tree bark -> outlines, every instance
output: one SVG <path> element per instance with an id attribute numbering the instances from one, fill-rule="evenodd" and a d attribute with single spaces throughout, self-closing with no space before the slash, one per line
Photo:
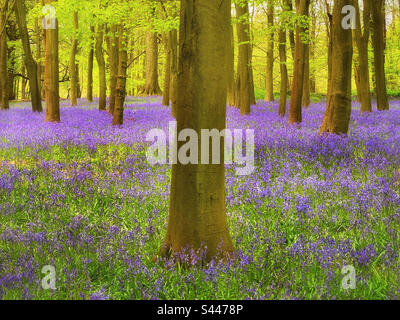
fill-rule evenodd
<path id="1" fill-rule="evenodd" d="M 289 123 L 291 124 L 302 123 L 302 101 L 303 87 L 305 64 L 306 52 L 306 48 L 307 44 L 301 41 L 301 36 L 308 30 L 302 25 L 296 24 L 296 34 L 295 55 L 294 68 L 292 88 L 292 94 L 290 103 L 289 116 Z M 310 0 L 296 0 L 296 14 L 300 16 L 308 16 Z"/>
<path id="2" fill-rule="evenodd" d="M 250 113 L 251 83 L 250 66 L 249 64 L 250 60 L 249 56 L 250 52 L 250 37 L 249 32 L 248 11 L 248 4 L 246 1 L 243 5 L 235 3 L 237 17 L 239 20 L 237 24 L 237 33 L 239 46 L 238 51 L 238 57 L 237 72 L 236 83 L 235 106 L 240 109 L 241 115 L 245 115 Z M 229 41 L 229 34 L 228 39 Z"/>
<path id="3" fill-rule="evenodd" d="M 200 129 L 212 129 L 223 130 L 226 126 L 226 110 L 228 71 L 226 62 L 229 51 L 229 26 L 231 5 L 229 0 L 220 2 L 205 0 L 182 0 L 181 4 L 180 35 L 180 52 L 178 84 L 177 131 L 190 128 L 196 131 L 199 136 L 199 147 L 202 143 Z M 175 164 L 172 168 L 172 175 L 168 229 L 161 251 L 161 256 L 169 256 L 173 253 L 179 253 L 186 247 L 196 250 L 206 247 L 206 262 L 214 257 L 218 258 L 233 251 L 233 246 L 228 229 L 225 205 L 225 187 L 224 144 L 221 143 L 220 150 L 222 157 L 220 164 Z M 178 149 L 182 146 L 185 142 L 178 142 Z"/>
<path id="4" fill-rule="evenodd" d="M 78 79 L 76 61 L 76 56 L 78 49 L 77 31 L 79 27 L 78 22 L 78 12 L 74 12 L 73 15 L 74 26 L 74 30 L 75 34 L 73 36 L 70 58 L 69 66 L 70 76 L 70 84 L 71 88 L 70 93 L 70 101 L 72 106 L 77 106 L 78 86 Z"/>
<path id="5" fill-rule="evenodd" d="M 310 104 L 310 45 L 308 42 L 305 47 L 305 62 L 303 84 L 302 103 L 302 107 L 308 107 Z"/>
<path id="6" fill-rule="evenodd" d="M 46 111 L 45 122 L 60 122 L 60 111 L 59 88 L 59 60 L 58 25 L 58 21 L 56 18 L 55 24 L 55 28 L 53 29 L 50 28 L 45 30 L 45 91 Z M 51 4 L 53 0 L 45 0 L 45 4 Z"/>
<path id="7" fill-rule="evenodd" d="M 280 66 L 281 80 L 280 89 L 279 112 L 279 116 L 285 116 L 286 112 L 287 97 L 288 85 L 288 76 L 287 67 L 286 62 L 287 64 L 286 47 L 286 31 L 284 26 L 282 26 L 279 32 L 279 48 Z"/>
<path id="8" fill-rule="evenodd" d="M 352 4 L 353 0 L 335 0 L 333 9 L 332 28 L 331 32 L 332 36 L 332 75 L 327 105 L 322 125 L 320 129 L 320 133 L 347 134 L 349 126 L 351 111 L 351 84 L 352 62 L 353 51 L 352 40 L 352 30 L 342 28 L 341 24 L 343 16 L 341 11 L 344 6 Z"/>
<path id="9" fill-rule="evenodd" d="M 93 26 L 90 27 L 91 36 L 91 40 L 89 53 L 88 58 L 88 66 L 87 85 L 87 101 L 92 103 L 93 99 L 93 72 L 94 52 L 93 42 L 94 40 L 94 33 L 95 31 Z"/>
<path id="10" fill-rule="evenodd" d="M 147 31 L 146 34 L 146 80 L 143 92 L 143 94 L 148 95 L 157 95 L 161 94 L 161 92 L 158 81 L 158 53 L 157 34 L 151 31 Z"/>
<path id="11" fill-rule="evenodd" d="M 169 43 L 171 55 L 170 76 L 171 77 L 170 82 L 170 91 L 171 111 L 171 116 L 176 117 L 177 94 L 178 74 L 178 41 L 177 30 L 174 29 L 169 32 Z"/>
<path id="12" fill-rule="evenodd" d="M 109 56 L 110 76 L 110 80 L 109 84 L 110 88 L 109 111 L 110 115 L 114 113 L 115 102 L 116 98 L 116 89 L 119 65 L 119 38 L 117 32 L 119 27 L 116 25 L 112 25 L 110 29 L 111 36 L 107 40 Z"/>
<path id="13" fill-rule="evenodd" d="M 169 45 L 169 33 L 167 33 L 163 35 L 163 40 L 166 58 L 165 59 L 164 81 L 163 88 L 162 105 L 167 106 L 169 106 L 170 99 L 170 95 L 171 73 L 171 49 Z"/>
<path id="14" fill-rule="evenodd" d="M 119 61 L 118 69 L 118 73 L 116 87 L 115 106 L 113 116 L 113 125 L 123 125 L 123 119 L 124 105 L 126 94 L 127 65 L 128 61 L 127 43 L 127 39 L 123 24 L 119 25 L 119 41 L 118 46 L 119 50 L 118 63 Z"/>
<path id="15" fill-rule="evenodd" d="M 234 39 L 233 26 L 231 23 L 230 30 L 230 44 L 228 58 L 228 79 L 227 100 L 227 104 L 230 106 L 234 106 L 235 102 L 235 85 L 234 64 Z"/>
<path id="16" fill-rule="evenodd" d="M 353 1 L 356 9 L 356 28 L 353 33 L 358 53 L 358 57 L 357 61 L 355 65 L 356 71 L 356 81 L 358 94 L 361 104 L 361 112 L 372 112 L 371 96 L 370 91 L 369 65 L 368 56 L 368 47 L 370 31 L 370 0 L 364 0 L 363 2 L 364 6 L 363 11 L 363 28 L 361 25 L 360 9 L 357 1 Z"/>
<path id="17" fill-rule="evenodd" d="M 106 110 L 106 89 L 107 91 L 106 84 L 106 67 L 104 57 L 103 46 L 104 34 L 103 30 L 104 26 L 99 26 L 97 31 L 95 47 L 95 53 L 99 71 L 99 110 L 104 111 Z"/>
<path id="18" fill-rule="evenodd" d="M 7 57 L 8 52 L 7 41 L 7 35 L 5 29 L 8 4 L 8 0 L 5 4 L 3 4 L 0 10 L 0 26 L 2 29 L 4 25 L 3 31 L 0 35 L 0 109 L 4 110 L 9 109 L 8 88 L 8 80 Z"/>
<path id="19" fill-rule="evenodd" d="M 265 101 L 274 101 L 273 82 L 274 49 L 274 33 L 273 29 L 274 25 L 274 9 L 273 0 L 268 0 L 267 4 L 268 38 L 267 48 L 266 79 L 266 90 Z"/>
<path id="20" fill-rule="evenodd" d="M 386 88 L 385 61 L 384 55 L 385 49 L 385 27 L 384 0 L 375 0 L 371 1 L 371 5 L 373 24 L 374 24 L 372 41 L 373 45 L 376 87 L 377 105 L 378 110 L 388 110 L 389 106 Z"/>

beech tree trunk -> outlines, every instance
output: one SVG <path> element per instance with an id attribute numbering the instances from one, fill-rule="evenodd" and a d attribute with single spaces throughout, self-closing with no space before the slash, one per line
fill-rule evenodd
<path id="1" fill-rule="evenodd" d="M 265 101 L 274 101 L 273 82 L 273 78 L 274 46 L 274 33 L 273 29 L 274 25 L 274 7 L 273 0 L 268 0 L 267 5 L 267 12 L 268 34 L 267 52 L 266 75 L 266 90 Z"/>
<path id="2" fill-rule="evenodd" d="M 8 0 L 2 6 L 0 10 L 0 26 L 3 31 L 0 35 L 0 109 L 4 110 L 9 109 L 8 88 L 8 79 L 7 58 L 8 51 L 7 42 L 7 35 L 4 27 L 6 24 L 6 17 L 8 5 Z"/>
<path id="3" fill-rule="evenodd" d="M 159 86 L 158 77 L 158 53 L 157 34 L 151 31 L 147 31 L 146 34 L 146 80 L 143 92 L 143 94 L 148 95 L 158 95 L 162 93 Z"/>
<path id="4" fill-rule="evenodd" d="M 54 29 L 45 29 L 45 79 L 44 84 L 45 88 L 46 114 L 45 121 L 50 122 L 60 122 L 60 111 L 59 88 L 59 61 L 58 24 L 58 20 L 56 19 Z M 53 2 L 50 0 L 46 0 L 45 3 L 51 4 Z"/>
<path id="5" fill-rule="evenodd" d="M 356 22 L 357 26 L 353 33 L 358 53 L 358 57 L 357 61 L 355 65 L 356 73 L 356 81 L 358 94 L 361 104 L 361 112 L 372 112 L 371 96 L 370 91 L 370 79 L 369 70 L 368 51 L 368 47 L 370 31 L 370 17 L 371 13 L 370 8 L 370 0 L 363 0 L 363 28 L 361 25 L 360 9 L 357 1 L 353 1 L 356 9 Z"/>
<path id="6" fill-rule="evenodd" d="M 386 88 L 385 63 L 384 53 L 385 49 L 385 23 L 384 4 L 384 0 L 375 0 L 371 2 L 372 17 L 374 26 L 373 31 L 373 35 L 372 39 L 374 54 L 374 58 L 375 76 L 376 86 L 377 106 L 378 110 L 388 110 L 389 106 Z"/>
<path id="7" fill-rule="evenodd" d="M 228 58 L 228 78 L 227 99 L 227 104 L 230 106 L 234 106 L 235 102 L 235 85 L 234 64 L 234 39 L 233 26 L 231 23 L 230 32 L 230 44 Z"/>
<path id="8" fill-rule="evenodd" d="M 111 36 L 107 40 L 108 49 L 109 55 L 110 77 L 110 83 L 109 81 L 110 88 L 109 111 L 110 115 L 114 113 L 115 102 L 116 98 L 116 90 L 117 80 L 119 68 L 119 38 L 117 32 L 119 27 L 116 25 L 112 25 L 110 29 Z"/>
<path id="9" fill-rule="evenodd" d="M 171 116 L 176 117 L 177 94 L 178 74 L 178 39 L 177 30 L 174 29 L 169 32 L 169 42 L 171 58 L 170 73 L 170 90 L 171 112 Z"/>
<path id="10" fill-rule="evenodd" d="M 308 107 L 310 104 L 310 45 L 308 42 L 305 47 L 305 56 L 304 77 L 303 84 L 302 103 L 302 107 Z"/>
<path id="11" fill-rule="evenodd" d="M 95 47 L 95 53 L 99 71 L 99 110 L 104 111 L 106 110 L 106 89 L 107 91 L 106 84 L 106 67 L 104 58 L 103 45 L 104 37 L 103 26 L 99 26 L 97 31 Z"/>
<path id="12" fill-rule="evenodd" d="M 88 66 L 87 85 L 87 101 L 92 103 L 93 99 L 93 72 L 94 52 L 93 44 L 94 38 L 94 33 L 95 31 L 93 26 L 90 27 L 91 35 L 91 41 L 89 53 L 88 58 Z"/>
<path id="13" fill-rule="evenodd" d="M 199 136 L 199 150 L 201 150 L 201 129 L 212 129 L 223 130 L 226 126 L 226 111 L 228 72 L 226 63 L 229 52 L 230 15 L 231 1 L 187 0 L 181 1 L 179 73 L 178 80 L 177 131 L 190 128 L 196 131 Z M 221 159 L 220 164 L 192 164 L 184 165 L 179 163 L 172 166 L 172 175 L 169 216 L 167 233 L 161 251 L 161 256 L 169 256 L 173 253 L 177 253 L 188 247 L 196 250 L 207 246 L 206 258 L 207 262 L 213 257 L 219 257 L 233 252 L 233 246 L 228 229 L 225 205 L 225 186 L 224 145 L 222 142 L 220 147 Z M 178 151 L 181 146 L 186 142 L 178 142 Z"/>
<path id="14" fill-rule="evenodd" d="M 279 48 L 280 66 L 281 80 L 280 89 L 279 112 L 279 116 L 285 116 L 286 112 L 287 95 L 288 87 L 288 75 L 286 61 L 287 63 L 286 48 L 286 31 L 284 26 L 282 26 L 279 32 Z"/>
<path id="15" fill-rule="evenodd" d="M 171 75 L 170 71 L 171 67 L 171 49 L 169 45 L 169 33 L 167 33 L 163 35 L 163 40 L 166 57 L 165 63 L 163 91 L 162 101 L 162 105 L 167 106 L 169 106 L 170 98 L 170 93 Z"/>
<path id="16" fill-rule="evenodd" d="M 326 109 L 322 125 L 320 129 L 320 133 L 347 134 L 349 126 L 351 111 L 351 86 L 352 64 L 353 53 L 352 38 L 352 30 L 342 28 L 341 24 L 343 16 L 341 11 L 344 6 L 352 4 L 353 0 L 335 0 L 333 9 L 332 26 L 331 35 L 332 33 L 332 73 L 329 87 L 330 86 Z"/>
<path id="17" fill-rule="evenodd" d="M 247 2 L 241 4 L 235 3 L 236 15 L 239 20 L 237 24 L 237 34 L 239 46 L 238 51 L 237 78 L 236 80 L 235 107 L 239 108 L 242 116 L 250 113 L 251 83 L 250 65 L 249 64 L 250 60 L 249 56 L 250 52 L 250 46 L 249 23 L 243 20 L 242 16 L 248 16 L 249 11 Z M 230 38 L 228 34 L 228 41 Z"/>
<path id="18" fill-rule="evenodd" d="M 74 24 L 74 28 L 75 34 L 73 35 L 73 39 L 71 49 L 70 60 L 69 64 L 70 78 L 70 87 L 71 85 L 70 94 L 70 101 L 72 106 L 77 106 L 78 86 L 78 78 L 76 62 L 76 56 L 78 49 L 77 31 L 79 26 L 78 23 L 78 12 L 74 12 L 73 16 Z"/>
<path id="19" fill-rule="evenodd" d="M 301 41 L 301 35 L 308 31 L 304 26 L 297 24 L 296 27 L 296 34 L 295 55 L 294 68 L 292 88 L 292 92 L 290 104 L 289 115 L 289 123 L 291 124 L 302 123 L 302 100 L 304 77 L 305 64 L 306 52 L 306 48 L 307 44 Z M 308 16 L 310 0 L 296 0 L 296 14 L 300 16 Z"/>
<path id="20" fill-rule="evenodd" d="M 118 73 L 116 85 L 116 89 L 115 104 L 113 116 L 113 125 L 123 125 L 123 119 L 124 105 L 126 94 L 127 65 L 128 61 L 127 43 L 127 39 L 123 24 L 119 25 L 119 41 L 118 45 L 119 51 L 118 64 Z"/>

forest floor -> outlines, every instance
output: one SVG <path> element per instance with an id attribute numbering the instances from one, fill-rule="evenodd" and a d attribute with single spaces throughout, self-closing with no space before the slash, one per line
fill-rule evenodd
<path id="1" fill-rule="evenodd" d="M 111 115 L 97 110 L 96 102 L 89 104 L 81 99 L 79 107 L 69 107 L 66 100 L 62 104 L 60 125 L 44 123 L 44 114 L 33 114 L 27 102 L 12 103 L 10 111 L 0 112 L 0 299 L 283 299 L 400 299 L 400 190 L 398 170 L 400 166 L 400 101 L 391 101 L 391 111 L 360 115 L 359 106 L 355 102 L 349 136 L 319 136 L 318 130 L 323 118 L 325 103 L 317 103 L 304 110 L 304 121 L 300 128 L 288 127 L 287 120 L 277 116 L 277 104 L 257 103 L 250 116 L 242 117 L 236 109 L 228 107 L 228 128 L 255 128 L 256 168 L 252 175 L 236 176 L 234 166 L 228 166 L 226 173 L 226 200 L 229 227 L 236 250 L 235 258 L 224 264 L 213 262 L 206 266 L 183 269 L 167 262 L 163 265 L 152 263 L 152 257 L 160 247 L 167 226 L 170 173 L 170 165 L 150 166 L 146 159 L 146 133 L 153 128 L 164 128 L 168 133 L 169 109 L 161 106 L 159 98 L 128 98 L 125 113 L 125 124 L 119 128 L 111 127 Z M 41 285 L 44 275 L 40 272 L 45 264 L 54 266 L 56 274 L 56 290 L 44 290 Z M 342 285 L 345 275 L 341 273 L 343 266 L 353 266 L 356 273 L 356 288 L 345 290 Z"/>

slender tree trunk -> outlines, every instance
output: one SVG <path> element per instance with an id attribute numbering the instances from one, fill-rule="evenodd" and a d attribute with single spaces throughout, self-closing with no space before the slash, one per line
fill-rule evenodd
<path id="1" fill-rule="evenodd" d="M 27 81 L 23 78 L 22 77 L 21 86 L 21 98 L 22 100 L 26 100 L 27 99 L 26 92 L 26 87 Z M 21 72 L 22 75 L 25 76 L 26 76 L 26 70 L 25 65 L 22 65 Z"/>
<path id="2" fill-rule="evenodd" d="M 310 49 L 309 56 L 310 54 L 309 60 L 313 62 L 314 62 L 315 58 L 316 44 L 315 42 L 316 38 L 316 28 L 317 22 L 316 17 L 315 10 L 312 6 L 311 14 L 312 12 L 312 27 L 310 35 L 311 39 L 310 44 Z M 316 81 L 315 68 L 311 67 L 311 65 L 309 65 L 310 79 L 310 93 L 316 93 Z"/>
<path id="3" fill-rule="evenodd" d="M 118 43 L 119 52 L 118 63 L 119 61 L 116 89 L 115 104 L 113 116 L 113 125 L 122 125 L 123 123 L 124 101 L 125 103 L 126 91 L 127 67 L 128 62 L 127 39 L 123 24 L 119 25 L 119 45 Z"/>
<path id="4" fill-rule="evenodd" d="M 290 29 L 289 32 L 289 39 L 291 51 L 292 57 L 294 61 L 295 58 L 295 38 L 294 31 Z M 288 11 L 293 11 L 293 4 L 292 0 L 284 0 L 285 5 Z"/>
<path id="5" fill-rule="evenodd" d="M 370 0 L 364 0 L 363 17 L 363 29 L 361 26 L 361 22 L 360 11 L 358 1 L 353 1 L 356 9 L 356 21 L 357 27 L 353 32 L 358 53 L 358 57 L 357 61 L 355 65 L 356 75 L 356 81 L 358 94 L 361 104 L 361 112 L 371 112 L 372 110 L 371 98 L 370 89 L 369 66 L 368 55 L 368 47 L 370 31 Z"/>
<path id="6" fill-rule="evenodd" d="M 8 90 L 8 80 L 7 59 L 8 48 L 7 45 L 7 35 L 4 29 L 0 36 L 0 109 L 9 109 Z M 0 12 L 0 26 L 2 29 L 6 22 L 6 15 L 8 6 L 7 2 L 2 5 Z"/>
<path id="7" fill-rule="evenodd" d="M 344 6 L 352 4 L 353 0 L 335 0 L 333 9 L 332 34 L 332 44 L 333 48 L 332 53 L 332 77 L 325 115 L 320 129 L 320 133 L 347 134 L 349 126 L 351 111 L 351 83 L 352 61 L 353 50 L 352 41 L 352 30 L 342 28 L 341 23 L 343 17 L 341 11 Z"/>
<path id="8" fill-rule="evenodd" d="M 305 47 L 305 58 L 304 77 L 303 84 L 302 103 L 302 107 L 308 107 L 310 104 L 310 45 L 308 42 Z"/>
<path id="9" fill-rule="evenodd" d="M 229 74 L 227 94 L 227 104 L 230 106 L 234 106 L 235 102 L 235 86 L 234 65 L 234 39 L 233 26 L 231 23 L 230 30 L 230 45 L 229 49 L 230 49 L 228 57 L 228 66 Z"/>
<path id="10" fill-rule="evenodd" d="M 151 31 L 147 31 L 146 34 L 146 80 L 144 89 L 143 94 L 148 95 L 157 95 L 161 94 L 161 92 L 158 81 L 158 53 L 157 34 Z"/>
<path id="11" fill-rule="evenodd" d="M 302 123 L 302 100 L 303 86 L 305 65 L 306 51 L 306 45 L 301 39 L 301 35 L 308 31 L 306 29 L 304 26 L 297 24 L 296 29 L 296 36 L 295 55 L 294 68 L 292 88 L 292 92 L 290 104 L 289 115 L 289 124 Z M 310 0 L 296 0 L 296 14 L 300 16 L 308 16 Z"/>
<path id="12" fill-rule="evenodd" d="M 225 126 L 228 73 L 226 62 L 229 51 L 229 26 L 231 5 L 230 1 L 188 0 L 181 1 L 180 51 L 178 88 L 177 127 L 178 132 L 187 128 L 195 130 L 199 136 L 199 149 L 203 142 L 200 134 L 202 129 L 212 129 L 223 130 Z M 168 226 L 167 233 L 161 251 L 161 255 L 168 256 L 172 253 L 177 253 L 188 247 L 196 250 L 207 246 L 206 260 L 210 261 L 212 257 L 219 257 L 233 252 L 233 246 L 228 229 L 225 202 L 225 187 L 224 144 L 221 142 L 220 151 L 222 158 L 219 164 L 179 164 L 173 165 Z M 178 150 L 185 143 L 178 141 Z"/>
<path id="13" fill-rule="evenodd" d="M 286 61 L 287 63 L 286 50 L 286 31 L 284 26 L 282 26 L 279 32 L 279 48 L 280 66 L 281 80 L 280 89 L 279 112 L 279 116 L 285 116 L 286 112 L 287 97 L 288 85 L 288 75 Z"/>
<path id="14" fill-rule="evenodd" d="M 178 41 L 177 30 L 174 29 L 169 32 L 169 43 L 171 55 L 170 76 L 171 77 L 170 82 L 170 91 L 171 111 L 171 116 L 176 117 L 177 94 L 178 74 Z"/>
<path id="15" fill-rule="evenodd" d="M 71 105 L 73 106 L 77 106 L 78 84 L 78 78 L 76 64 L 76 56 L 78 48 L 77 31 L 79 26 L 78 25 L 78 12 L 74 12 L 73 15 L 74 26 L 74 30 L 75 34 L 73 35 L 73 39 L 71 49 L 70 60 L 69 64 L 70 78 L 70 84 L 71 88 L 70 93 L 70 97 Z"/>
<path id="16" fill-rule="evenodd" d="M 53 29 L 50 28 L 45 30 L 45 82 L 46 100 L 46 114 L 45 121 L 50 122 L 60 122 L 60 111 L 59 88 L 59 63 L 58 22 L 56 18 L 55 24 L 55 28 Z M 53 2 L 50 0 L 46 0 L 45 3 L 50 4 Z"/>
<path id="17" fill-rule="evenodd" d="M 87 101 L 92 103 L 93 99 L 93 72 L 94 52 L 93 42 L 94 40 L 94 33 L 95 31 L 93 26 L 90 27 L 91 35 L 91 40 L 89 53 L 88 58 L 88 66 L 87 85 Z"/>
<path id="18" fill-rule="evenodd" d="M 273 82 L 273 78 L 274 46 L 274 29 L 273 31 L 274 23 L 274 7 L 273 0 L 268 0 L 267 5 L 267 13 L 268 29 L 269 35 L 268 33 L 267 56 L 266 79 L 266 90 L 265 101 L 274 101 Z"/>
<path id="19" fill-rule="evenodd" d="M 373 22 L 374 26 L 373 31 L 373 38 L 374 59 L 376 87 L 377 105 L 378 110 L 388 110 L 389 106 L 386 88 L 385 63 L 384 53 L 385 51 L 385 27 L 384 0 L 375 0 L 371 2 L 371 6 Z"/>
<path id="20" fill-rule="evenodd" d="M 36 51 L 36 55 L 37 75 L 38 89 L 40 96 L 40 100 L 44 98 L 43 91 L 42 76 L 43 72 L 43 65 L 41 61 L 42 59 L 42 35 L 43 31 L 41 29 L 39 25 L 39 20 L 41 19 L 37 18 L 39 19 L 35 19 L 35 35 Z M 41 100 L 40 102 L 40 106 L 42 107 L 42 105 Z"/>
<path id="21" fill-rule="evenodd" d="M 103 48 L 104 34 L 103 30 L 104 26 L 99 26 L 97 31 L 95 47 L 95 53 L 99 71 L 99 110 L 104 111 L 106 110 L 106 89 L 107 91 L 106 84 L 106 66 L 105 64 Z"/>
<path id="22" fill-rule="evenodd" d="M 243 5 L 235 3 L 236 11 L 237 18 L 241 20 L 237 24 L 237 33 L 239 46 L 238 51 L 238 57 L 237 72 L 236 83 L 235 106 L 240 109 L 241 115 L 245 115 L 250 113 L 251 83 L 251 78 L 249 62 L 250 61 L 249 57 L 250 49 L 249 51 L 250 42 L 249 29 L 249 25 L 248 20 L 244 22 L 242 16 L 248 16 L 248 4 L 246 1 Z M 229 34 L 228 37 L 229 40 Z"/>
<path id="23" fill-rule="evenodd" d="M 171 49 L 169 45 L 169 33 L 167 33 L 163 35 L 163 39 L 166 57 L 164 75 L 164 83 L 163 90 L 162 105 L 167 106 L 169 106 L 170 99 L 170 95 L 171 73 Z"/>
<path id="24" fill-rule="evenodd" d="M 112 114 L 114 113 L 114 109 L 116 96 L 116 89 L 118 73 L 119 63 L 119 38 L 117 32 L 119 27 L 117 25 L 113 25 L 110 29 L 111 36 L 109 37 L 107 42 L 108 46 L 109 55 L 110 75 L 110 90 L 109 109 L 109 113 Z"/>

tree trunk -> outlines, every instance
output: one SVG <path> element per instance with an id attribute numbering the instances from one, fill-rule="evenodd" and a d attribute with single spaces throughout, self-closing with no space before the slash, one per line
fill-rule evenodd
<path id="1" fill-rule="evenodd" d="M 287 95 L 288 83 L 288 75 L 286 61 L 287 63 L 286 50 L 286 31 L 284 26 L 282 26 L 279 32 L 279 48 L 280 66 L 281 80 L 280 89 L 279 112 L 279 116 L 285 116 L 286 112 Z"/>
<path id="2" fill-rule="evenodd" d="M 385 27 L 384 0 L 375 0 L 371 1 L 371 5 L 373 24 L 374 24 L 372 42 L 373 43 L 374 57 L 376 87 L 377 105 L 378 110 L 388 110 L 389 106 L 386 88 L 385 63 L 384 53 L 385 51 L 385 43 L 384 39 Z"/>
<path id="3" fill-rule="evenodd" d="M 342 20 L 343 16 L 341 11 L 344 6 L 352 4 L 353 0 L 335 0 L 333 10 L 332 31 L 331 29 L 332 37 L 332 75 L 326 109 L 322 125 L 320 129 L 320 133 L 347 134 L 349 126 L 351 111 L 351 84 L 352 62 L 353 51 L 352 40 L 352 30 L 342 28 Z"/>
<path id="4" fill-rule="evenodd" d="M 157 95 L 161 94 L 161 92 L 158 81 L 158 53 L 157 34 L 151 31 L 147 31 L 146 34 L 146 80 L 143 92 L 143 94 L 148 95 Z"/>
<path id="5" fill-rule="evenodd" d="M 174 29 L 169 32 L 169 43 L 171 55 L 170 76 L 170 90 L 171 112 L 171 116 L 176 117 L 177 94 L 178 74 L 178 41 L 177 30 Z"/>
<path id="6" fill-rule="evenodd" d="M 78 12 L 74 12 L 73 16 L 74 26 L 74 30 L 75 34 L 73 35 L 73 39 L 71 49 L 70 60 L 69 64 L 70 78 L 70 84 L 71 88 L 70 93 L 70 101 L 72 106 L 77 106 L 78 84 L 78 78 L 76 64 L 76 56 L 78 48 L 77 31 L 79 26 L 78 25 Z"/>
<path id="7" fill-rule="evenodd" d="M 119 27 L 116 25 L 112 25 L 110 29 L 111 36 L 107 40 L 108 49 L 109 55 L 110 77 L 110 83 L 109 81 L 110 88 L 109 111 L 110 115 L 114 113 L 115 102 L 116 98 L 116 89 L 118 73 L 119 63 L 119 38 L 117 32 Z"/>
<path id="8" fill-rule="evenodd" d="M 170 98 L 170 91 L 171 75 L 170 71 L 171 67 L 171 52 L 169 44 L 169 33 L 167 33 L 163 35 L 163 40 L 165 51 L 166 59 L 165 63 L 164 78 L 163 94 L 162 101 L 162 105 L 167 106 L 169 106 Z"/>
<path id="9" fill-rule="evenodd" d="M 305 65 L 306 52 L 306 48 L 307 44 L 301 41 L 301 35 L 307 32 L 307 30 L 304 26 L 297 24 L 296 27 L 296 34 L 295 55 L 294 68 L 292 88 L 292 92 L 290 104 L 289 115 L 289 124 L 302 123 L 302 103 L 303 85 Z M 310 0 L 296 0 L 296 14 L 300 16 L 308 16 Z"/>
<path id="10" fill-rule="evenodd" d="M 103 46 L 104 34 L 103 30 L 104 26 L 99 26 L 97 31 L 95 47 L 95 53 L 99 71 L 99 110 L 104 111 L 106 110 L 106 89 L 107 91 L 106 84 L 106 67 L 104 57 Z"/>
<path id="11" fill-rule="evenodd" d="M 26 100 L 27 99 L 26 92 L 26 86 L 27 82 L 25 78 L 22 78 L 21 85 L 21 98 L 22 100 Z M 21 72 L 22 75 L 25 76 L 26 76 L 26 70 L 25 65 L 22 65 Z"/>
<path id="12" fill-rule="evenodd" d="M 354 36 L 357 49 L 358 53 L 358 58 L 355 66 L 356 72 L 356 81 L 358 94 L 361 104 L 361 112 L 372 112 L 371 96 L 370 91 L 369 65 L 368 56 L 368 48 L 370 29 L 370 0 L 364 0 L 363 17 L 363 32 L 362 32 L 360 12 L 358 1 L 353 1 L 356 9 L 356 21 L 357 27 L 354 31 Z"/>
<path id="13" fill-rule="evenodd" d="M 274 23 L 274 9 L 273 0 L 268 0 L 267 5 L 267 9 L 268 37 L 267 51 L 266 82 L 266 88 L 265 101 L 274 101 L 273 82 L 273 78 L 274 46 L 274 29 L 273 31 Z"/>
<path id="14" fill-rule="evenodd" d="M 0 36 L 0 109 L 4 110 L 9 109 L 8 90 L 8 80 L 7 57 L 8 50 L 7 43 L 7 36 L 6 32 L 4 27 L 4 29 Z M 6 24 L 6 16 L 8 5 L 6 2 L 1 8 L 0 15 L 0 27 L 3 28 Z"/>
<path id="15" fill-rule="evenodd" d="M 118 63 L 119 61 L 116 89 L 115 104 L 113 116 L 113 125 L 122 125 L 123 123 L 124 101 L 125 103 L 126 91 L 127 67 L 128 62 L 127 39 L 123 24 L 119 25 L 119 41 L 118 45 L 119 51 Z"/>
<path id="16" fill-rule="evenodd" d="M 202 143 L 200 129 L 214 129 L 221 130 L 225 129 L 228 72 L 226 63 L 229 52 L 230 13 L 231 7 L 230 1 L 184 0 L 181 2 L 180 37 L 180 52 L 178 84 L 177 131 L 190 128 L 196 131 L 199 136 L 199 147 Z M 186 247 L 196 250 L 207 247 L 206 262 L 215 257 L 220 257 L 233 252 L 233 246 L 228 229 L 225 205 L 225 187 L 224 144 L 221 142 L 220 151 L 222 156 L 219 164 L 174 164 L 172 168 L 172 175 L 169 216 L 167 233 L 161 251 L 161 255 L 168 256 L 172 253 L 179 253 Z M 181 146 L 186 142 L 178 142 L 178 151 Z"/>
<path id="17" fill-rule="evenodd" d="M 237 24 L 237 33 L 239 46 L 238 51 L 238 57 L 237 72 L 236 83 L 235 106 L 240 109 L 241 115 L 245 115 L 250 113 L 250 95 L 251 85 L 250 83 L 251 79 L 249 61 L 250 63 L 249 55 L 250 51 L 249 49 L 250 45 L 249 26 L 248 21 L 243 21 L 242 15 L 248 17 L 248 4 L 246 1 L 243 6 L 240 4 L 235 3 L 236 11 L 237 18 L 241 20 Z M 228 40 L 230 39 L 228 34 Z"/>
<path id="18" fill-rule="evenodd" d="M 308 42 L 305 46 L 305 58 L 304 77 L 303 84 L 302 103 L 302 107 L 308 107 L 310 104 L 310 45 Z"/>
<path id="19" fill-rule="evenodd" d="M 50 28 L 45 30 L 45 87 L 46 114 L 45 121 L 50 122 L 60 122 L 60 111 L 59 88 L 59 63 L 58 22 L 56 18 L 55 24 L 55 28 L 53 29 Z M 46 0 L 45 3 L 51 4 L 53 2 L 50 0 Z"/>
<path id="20" fill-rule="evenodd" d="M 93 26 L 90 27 L 91 36 L 91 40 L 89 53 L 88 58 L 88 66 L 87 85 L 87 101 L 92 103 L 93 99 L 93 72 L 94 52 L 93 44 L 94 38 L 94 33 L 95 31 Z"/>
<path id="21" fill-rule="evenodd" d="M 234 106 L 235 102 L 235 86 L 234 65 L 234 39 L 233 26 L 231 23 L 230 30 L 230 43 L 228 59 L 228 78 L 227 99 L 227 104 L 230 106 Z"/>
<path id="22" fill-rule="evenodd" d="M 292 57 L 294 61 L 295 58 L 295 40 L 294 31 L 290 29 L 289 32 L 289 39 L 291 51 Z M 293 4 L 292 0 L 284 0 L 285 6 L 287 10 L 292 11 L 293 11 Z"/>

